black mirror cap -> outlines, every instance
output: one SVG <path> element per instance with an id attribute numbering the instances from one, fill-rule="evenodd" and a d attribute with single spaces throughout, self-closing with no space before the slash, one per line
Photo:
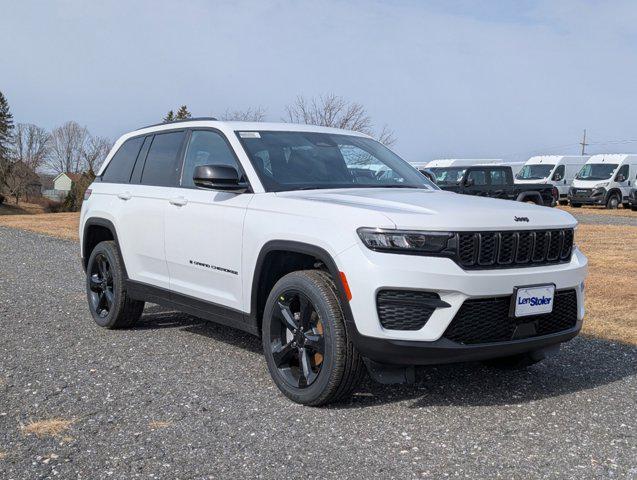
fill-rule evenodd
<path id="1" fill-rule="evenodd" d="M 620 183 L 625 181 L 626 179 L 623 174 L 618 174 L 615 180 Z"/>
<path id="2" fill-rule="evenodd" d="M 233 191 L 239 193 L 244 192 L 249 188 L 246 184 L 242 182 L 239 173 L 235 167 L 224 165 L 202 165 L 195 168 L 193 174 L 193 181 L 195 185 L 200 188 L 219 190 Z"/>

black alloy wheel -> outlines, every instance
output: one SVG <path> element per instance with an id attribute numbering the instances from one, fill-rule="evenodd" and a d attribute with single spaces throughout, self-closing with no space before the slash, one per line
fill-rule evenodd
<path id="1" fill-rule="evenodd" d="M 114 241 L 103 241 L 96 245 L 91 252 L 86 267 L 86 290 L 89 309 L 93 319 L 99 326 L 111 329 L 130 327 L 141 317 L 145 302 L 130 298 L 125 285 L 126 276 L 120 252 Z"/>
<path id="2" fill-rule="evenodd" d="M 273 314 L 274 320 L 270 326 L 270 346 L 275 365 L 286 382 L 291 386 L 298 388 L 306 388 L 313 384 L 320 374 L 325 353 L 325 344 L 323 334 L 323 324 L 313 304 L 305 294 L 294 290 L 288 290 L 279 295 Z"/>
<path id="3" fill-rule="evenodd" d="M 114 290 L 112 269 L 109 261 L 105 254 L 99 253 L 92 262 L 89 274 L 89 291 L 90 305 L 96 315 L 102 318 L 107 317 L 109 313 L 113 310 L 114 300 Z"/>

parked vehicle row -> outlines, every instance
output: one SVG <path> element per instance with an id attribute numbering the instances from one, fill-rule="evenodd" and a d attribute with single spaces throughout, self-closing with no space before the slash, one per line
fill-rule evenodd
<path id="1" fill-rule="evenodd" d="M 528 191 L 538 191 L 541 195 L 543 205 L 555 205 L 555 201 L 548 201 L 548 196 L 541 193 L 541 185 L 554 186 L 553 195 L 559 204 L 564 205 L 569 203 L 576 208 L 586 205 L 599 205 L 611 209 L 622 205 L 626 208 L 632 208 L 636 203 L 634 199 L 637 179 L 637 155 L 621 154 L 603 154 L 590 156 L 546 155 L 532 157 L 525 162 L 505 162 L 499 159 L 444 159 L 414 164 L 420 172 L 443 189 L 465 194 L 488 196 L 528 202 Z M 510 167 L 514 177 L 513 182 L 516 187 L 501 188 L 503 180 L 492 177 L 497 174 L 487 172 L 483 179 L 481 172 L 485 166 Z"/>
<path id="2" fill-rule="evenodd" d="M 287 124 L 233 122 L 195 119 L 147 127 L 124 135 L 115 144 L 86 194 L 80 218 L 80 242 L 88 305 L 95 323 L 106 328 L 124 328 L 139 320 L 146 302 L 157 303 L 260 336 L 268 369 L 276 386 L 293 401 L 308 405 L 321 405 L 349 397 L 366 369 L 373 379 L 386 383 L 413 381 L 414 365 L 483 360 L 497 367 L 522 368 L 542 360 L 581 331 L 587 259 L 574 244 L 575 219 L 567 212 L 489 198 L 469 198 L 440 190 L 385 146 L 363 134 L 330 128 Z M 503 167 L 498 171 L 483 171 L 472 178 L 503 174 Z M 504 173 L 509 187 L 512 177 L 510 166 Z"/>

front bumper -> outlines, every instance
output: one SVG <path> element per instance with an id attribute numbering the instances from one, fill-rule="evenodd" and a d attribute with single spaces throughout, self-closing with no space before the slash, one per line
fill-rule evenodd
<path id="1" fill-rule="evenodd" d="M 393 254 L 374 252 L 361 246 L 354 246 L 338 255 L 339 268 L 346 274 L 352 297 L 348 305 L 352 315 L 348 320 L 350 333 L 356 346 L 363 355 L 377 362 L 395 364 L 427 364 L 455 362 L 498 357 L 537 349 L 568 340 L 579 333 L 584 315 L 584 301 L 583 282 L 587 274 L 587 258 L 575 247 L 570 263 L 511 269 L 465 271 L 450 259 Z M 577 325 L 573 328 L 553 334 L 503 342 L 464 345 L 442 337 L 465 301 L 471 299 L 509 296 L 513 294 L 515 287 L 555 283 L 556 290 L 575 290 L 577 298 Z M 391 330 L 382 327 L 377 310 L 377 293 L 384 289 L 399 289 L 434 292 L 450 307 L 436 309 L 423 327 L 418 330 Z"/>
<path id="2" fill-rule="evenodd" d="M 557 333 L 542 336 L 504 342 L 490 343 L 475 345 L 467 345 L 459 344 L 444 338 L 431 342 L 426 342 L 380 339 L 354 334 L 354 342 L 359 352 L 365 357 L 380 363 L 395 365 L 429 365 L 475 361 L 508 356 L 542 349 L 565 342 L 575 337 L 581 329 L 583 321 L 579 320 L 574 328 Z"/>

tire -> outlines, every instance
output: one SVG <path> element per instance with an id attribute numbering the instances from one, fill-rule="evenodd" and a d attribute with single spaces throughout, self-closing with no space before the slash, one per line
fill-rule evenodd
<path id="1" fill-rule="evenodd" d="M 568 200 L 559 200 L 559 205 L 564 206 L 568 205 Z"/>
<path id="2" fill-rule="evenodd" d="M 620 203 L 621 203 L 621 200 L 616 194 L 612 194 L 608 199 L 606 205 L 606 209 L 617 209 Z"/>
<path id="3" fill-rule="evenodd" d="M 582 204 L 576 203 L 572 203 L 571 201 L 571 207 L 576 208 L 581 208 L 582 206 Z"/>
<path id="4" fill-rule="evenodd" d="M 304 270 L 290 273 L 279 280 L 269 294 L 264 311 L 262 330 L 263 347 L 268 368 L 274 382 L 284 395 L 296 403 L 311 406 L 320 406 L 349 398 L 365 373 L 364 363 L 348 337 L 343 314 L 336 288 L 332 279 L 327 273 L 316 270 Z"/>
<path id="5" fill-rule="evenodd" d="M 144 302 L 131 299 L 125 289 L 125 275 L 122 261 L 118 248 L 114 241 L 102 241 L 91 252 L 87 266 L 86 287 L 89 309 L 94 320 L 99 326 L 110 329 L 126 328 L 135 324 L 141 316 L 144 306 Z"/>
<path id="6" fill-rule="evenodd" d="M 631 205 L 631 210 L 633 211 L 637 211 L 637 205 Z"/>
<path id="7" fill-rule="evenodd" d="M 545 358 L 543 355 L 536 355 L 532 352 L 528 352 L 526 353 L 504 357 L 497 358 L 484 361 L 482 363 L 489 367 L 502 370 L 521 370 L 540 362 Z"/>

